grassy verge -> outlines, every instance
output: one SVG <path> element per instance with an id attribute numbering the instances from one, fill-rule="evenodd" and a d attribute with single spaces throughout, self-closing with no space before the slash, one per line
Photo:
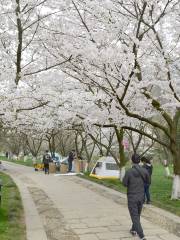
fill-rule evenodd
<path id="1" fill-rule="evenodd" d="M 26 231 L 24 219 L 24 213 L 20 195 L 17 187 L 10 177 L 9 176 L 5 174 L 0 172 L 0 180 L 1 178 L 3 182 L 2 193 L 2 200 L 0 208 L 0 239 L 3 240 L 25 240 L 26 238 Z"/>
<path id="2" fill-rule="evenodd" d="M 154 168 L 154 172 L 152 178 L 151 193 L 153 204 L 158 207 L 162 208 L 179 216 L 180 216 L 180 200 L 171 200 L 172 182 L 173 181 L 172 178 L 168 178 L 164 177 L 164 168 L 161 166 L 155 166 Z"/>
<path id="3" fill-rule="evenodd" d="M 17 160 L 7 159 L 6 157 L 2 156 L 0 156 L 0 160 L 11 162 L 22 165 L 26 166 L 33 167 L 33 163 L 32 159 L 27 159 L 26 161 L 22 160 Z M 39 160 L 37 160 L 37 163 L 41 163 L 41 161 Z"/>
<path id="4" fill-rule="evenodd" d="M 155 164 L 152 178 L 152 182 L 150 190 L 151 194 L 152 204 L 156 206 L 166 210 L 179 216 L 180 216 L 180 200 L 171 200 L 172 180 L 173 179 L 164 177 L 164 168 L 160 165 L 156 165 Z M 91 181 L 98 183 L 116 190 L 120 192 L 126 193 L 126 188 L 121 184 L 119 180 L 102 180 L 104 179 L 99 180 L 95 178 L 91 177 L 87 174 L 83 175 L 80 176 Z"/>

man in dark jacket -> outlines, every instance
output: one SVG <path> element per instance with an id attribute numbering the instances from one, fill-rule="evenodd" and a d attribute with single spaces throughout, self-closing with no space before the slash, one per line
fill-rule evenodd
<path id="1" fill-rule="evenodd" d="M 68 172 L 71 172 L 72 170 L 72 163 L 75 157 L 75 150 L 73 150 L 69 153 L 68 160 Z"/>
<path id="2" fill-rule="evenodd" d="M 133 162 L 132 168 L 127 171 L 123 180 L 123 183 L 126 188 L 127 186 L 127 191 L 128 207 L 132 222 L 132 227 L 130 231 L 131 235 L 137 235 L 139 236 L 141 240 L 146 240 L 143 231 L 140 221 L 140 217 L 144 201 L 144 184 L 146 183 L 150 183 L 150 180 L 149 175 L 146 169 L 139 166 L 140 160 L 140 156 L 136 154 L 135 153 L 132 157 L 132 164 Z"/>
<path id="3" fill-rule="evenodd" d="M 45 174 L 49 174 L 49 164 L 51 161 L 51 157 L 49 153 L 48 154 L 48 150 L 47 149 L 44 155 L 43 154 L 43 158 L 44 170 Z"/>
<path id="4" fill-rule="evenodd" d="M 143 167 L 147 170 L 149 174 L 150 180 L 149 184 L 147 183 L 146 182 L 144 186 L 145 194 L 145 202 L 148 204 L 152 203 L 151 202 L 150 193 L 149 188 L 150 190 L 151 178 L 153 170 L 153 167 L 151 163 L 150 157 L 142 157 L 141 160 L 143 163 Z"/>

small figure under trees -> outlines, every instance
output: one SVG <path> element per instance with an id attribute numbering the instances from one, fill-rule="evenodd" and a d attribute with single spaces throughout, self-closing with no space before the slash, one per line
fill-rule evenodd
<path id="1" fill-rule="evenodd" d="M 44 170 L 45 174 L 49 174 L 49 164 L 51 161 L 51 157 L 49 153 L 48 154 L 48 150 L 47 149 L 43 157 Z"/>
<path id="2" fill-rule="evenodd" d="M 170 172 L 168 160 L 164 159 L 163 161 L 163 165 L 165 170 L 165 177 L 170 177 Z"/>

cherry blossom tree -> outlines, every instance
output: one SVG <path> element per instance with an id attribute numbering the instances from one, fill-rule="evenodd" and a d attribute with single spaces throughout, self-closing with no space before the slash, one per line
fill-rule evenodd
<path id="1" fill-rule="evenodd" d="M 46 97 L 42 97 L 42 94 L 36 90 L 43 83 L 38 76 L 47 71 L 53 69 L 57 69 L 63 63 L 70 60 L 70 56 L 66 61 L 63 58 L 55 59 L 50 58 L 48 51 L 44 51 L 43 42 L 50 40 L 49 35 L 47 35 L 46 26 L 48 26 L 52 19 L 60 17 L 66 4 L 56 4 L 49 0 L 8 0 L 6 1 L 0 1 L 0 51 L 0 79 L 2 87 L 0 93 L 0 115 L 3 116 L 3 123 L 8 124 L 13 121 L 17 114 L 23 111 L 35 109 L 47 105 L 49 102 Z"/>
<path id="2" fill-rule="evenodd" d="M 180 154 L 178 138 L 178 133 L 180 118 L 180 96 L 179 73 L 180 67 L 179 54 L 180 50 L 179 33 L 180 24 L 179 17 L 180 4 L 178 0 L 126 0 L 93 0 L 89 1 L 81 0 L 58 1 L 54 0 L 17 0 L 11 1 L 0 2 L 0 6 L 2 10 L 0 29 L 1 48 L 0 59 L 0 65 L 1 73 L 0 78 L 2 85 L 0 101 L 2 120 L 5 125 L 29 129 L 34 127 L 43 134 L 49 130 L 82 125 L 91 135 L 95 127 L 113 128 L 119 143 L 120 158 L 124 166 L 123 156 L 124 152 L 122 143 L 125 130 L 133 131 L 151 139 L 168 149 L 172 155 L 174 167 L 174 186 L 171 198 L 180 198 Z M 157 128 L 162 134 L 166 135 L 166 142 L 148 129 Z M 65 81 L 57 82 L 60 78 L 56 75 L 60 68 L 69 77 L 65 77 Z M 141 124 L 146 124 L 146 128 L 140 128 Z"/>
<path id="3" fill-rule="evenodd" d="M 27 0 L 8 0 L 6 1 L 1 1 L 0 4 L 1 13 L 0 17 L 1 23 L 0 27 L 1 33 L 0 39 L 1 39 L 1 61 L 3 61 L 4 68 L 1 77 L 7 81 L 14 80 L 17 86 L 20 80 L 20 79 L 28 77 L 50 69 L 58 66 L 62 64 L 62 60 L 57 61 L 50 59 L 47 52 L 44 52 L 43 41 L 48 40 L 48 36 L 46 31 L 44 25 L 48 25 L 52 18 L 58 17 L 62 10 L 63 4 L 60 9 L 56 9 L 56 5 L 51 5 L 52 2 L 48 0 Z M 5 57 L 6 61 L 2 60 L 3 57 Z"/>
<path id="4" fill-rule="evenodd" d="M 77 79 L 88 88 L 99 101 L 100 107 L 109 113 L 105 119 L 121 128 L 135 131 L 148 137 L 169 149 L 172 153 L 174 166 L 174 184 L 172 198 L 180 198 L 180 153 L 177 141 L 177 128 L 180 116 L 179 77 L 179 54 L 180 47 L 178 30 L 180 26 L 179 17 L 179 11 L 180 5 L 178 0 L 143 1 L 139 0 L 129 1 L 116 0 L 112 1 L 105 1 L 95 0 L 89 1 L 71 0 L 71 7 L 67 12 L 64 25 L 59 31 L 65 34 L 54 34 L 54 43 L 51 52 L 56 58 L 60 55 L 67 59 L 68 55 L 72 55 L 71 61 L 67 63 L 64 72 Z M 160 130 L 168 137 L 169 141 L 168 143 L 138 128 L 139 122 L 143 122 Z M 60 41 L 66 43 L 59 45 L 58 42 Z"/>

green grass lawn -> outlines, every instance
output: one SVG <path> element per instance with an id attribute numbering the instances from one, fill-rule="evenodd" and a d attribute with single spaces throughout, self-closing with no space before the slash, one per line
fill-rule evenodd
<path id="1" fill-rule="evenodd" d="M 154 166 L 154 170 L 152 178 L 151 191 L 151 193 L 153 204 L 157 206 L 167 210 L 180 216 L 180 200 L 171 200 L 172 181 L 172 178 L 168 178 L 164 177 L 164 168 L 161 166 Z"/>
<path id="2" fill-rule="evenodd" d="M 17 187 L 10 177 L 9 176 L 5 174 L 0 172 L 0 180 L 1 178 L 3 182 L 2 193 L 2 200 L 0 208 L 0 240 L 25 240 L 26 238 L 26 229 L 24 219 L 24 212 L 22 204 L 20 195 Z"/>
<path id="3" fill-rule="evenodd" d="M 180 200 L 171 200 L 172 179 L 164 177 L 164 168 L 160 165 L 155 165 L 154 168 L 153 172 L 151 188 L 150 188 L 152 203 L 154 205 L 161 208 L 180 216 Z M 97 183 L 102 184 L 106 186 L 114 189 L 121 192 L 126 193 L 126 188 L 121 184 L 119 180 L 99 180 L 95 178 L 91 177 L 90 178 L 87 174 L 83 176 L 83 177 Z"/>
<path id="4" fill-rule="evenodd" d="M 27 159 L 26 161 L 22 160 L 17 160 L 7 159 L 6 157 L 2 156 L 0 156 L 0 160 L 11 162 L 18 164 L 27 166 L 32 167 L 33 167 L 33 163 L 32 159 Z M 41 161 L 39 160 L 37 160 L 37 163 L 41 163 Z"/>

